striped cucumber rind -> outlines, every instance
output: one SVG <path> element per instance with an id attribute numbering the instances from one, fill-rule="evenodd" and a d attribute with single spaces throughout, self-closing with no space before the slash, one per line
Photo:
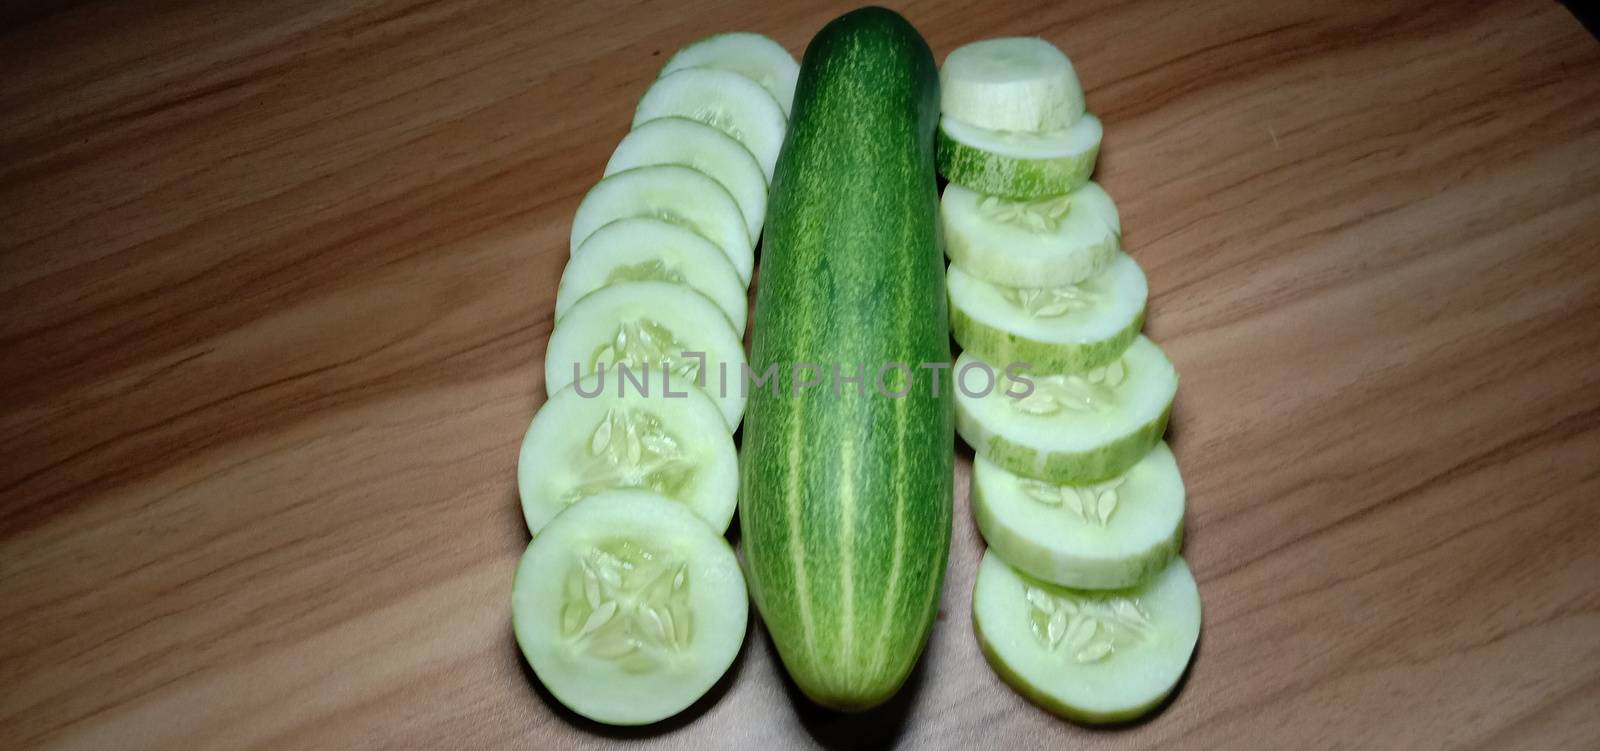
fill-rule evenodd
<path id="1" fill-rule="evenodd" d="M 1008 287 L 1049 287 L 1077 284 L 1098 274 L 1113 260 L 1120 249 L 1120 223 L 1114 203 L 1098 185 L 1092 182 L 1065 196 L 1020 204 L 978 193 L 951 182 L 946 188 L 940 206 L 946 253 L 954 265 L 983 280 Z"/>
<path id="2" fill-rule="evenodd" d="M 976 279 L 956 266 L 948 271 L 951 325 L 954 337 L 962 347 L 990 363 L 1028 363 L 1034 372 L 1053 373 L 1085 371 L 1107 364 L 1124 352 L 1142 328 L 1148 291 L 1146 278 L 1137 263 L 1127 254 L 1119 254 L 1107 270 L 1078 285 L 1051 289 L 1005 288 Z"/>
<path id="3" fill-rule="evenodd" d="M 1085 374 L 1032 375 L 1033 391 L 1020 399 L 1026 387 L 1003 378 L 987 389 L 981 372 L 1004 373 L 1005 365 L 989 364 L 965 351 L 955 364 L 955 377 L 963 380 L 955 395 L 957 432 L 976 452 L 1011 472 L 1034 479 L 1061 484 L 1088 484 L 1110 479 L 1128 470 L 1153 447 L 1165 430 L 1178 382 L 1177 374 L 1166 354 L 1141 335 L 1117 361 Z"/>
<path id="4" fill-rule="evenodd" d="M 1093 114 L 1086 114 L 1065 131 L 1040 134 L 985 130 L 947 118 L 942 119 L 938 137 L 938 167 L 941 175 L 951 182 L 981 193 L 1025 200 L 1038 199 L 1068 193 L 1086 184 L 1095 168 L 1102 138 L 1102 124 Z"/>
<path id="5" fill-rule="evenodd" d="M 827 707 L 862 710 L 887 701 L 907 679 L 928 637 L 938 605 L 951 531 L 953 439 L 949 392 L 932 389 L 933 371 L 915 368 L 921 362 L 949 362 L 943 271 L 937 245 L 933 134 L 937 118 L 936 69 L 927 44 L 901 16 L 881 8 L 864 8 L 832 21 L 812 41 L 804 57 L 789 134 L 773 184 L 753 333 L 753 370 L 778 366 L 777 392 L 751 391 L 741 450 L 740 526 L 753 595 L 786 670 L 806 696 Z M 867 369 L 862 391 L 851 385 L 794 391 L 797 362 Z M 877 367 L 894 362 L 911 364 L 910 374 L 888 370 L 889 389 L 910 385 L 904 398 L 890 398 L 873 388 Z"/>
<path id="6" fill-rule="evenodd" d="M 1011 473 L 979 455 L 974 461 L 972 480 L 972 506 L 976 522 L 991 550 L 1020 571 L 1052 584 L 1081 589 L 1114 589 L 1135 586 L 1164 569 L 1182 546 L 1185 490 L 1174 456 L 1163 441 L 1124 474 L 1109 482 L 1078 486 L 1043 483 Z"/>

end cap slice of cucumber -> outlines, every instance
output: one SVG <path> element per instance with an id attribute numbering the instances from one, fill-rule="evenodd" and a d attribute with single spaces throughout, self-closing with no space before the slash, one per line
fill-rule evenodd
<path id="1" fill-rule="evenodd" d="M 1040 373 L 1086 371 L 1109 363 L 1123 353 L 1138 334 L 1143 323 L 1148 291 L 1147 281 L 1141 267 L 1129 255 L 1119 252 L 1108 268 L 1080 284 L 1043 288 L 1001 287 L 978 279 L 955 265 L 947 273 L 952 333 L 959 345 L 991 363 L 1027 362 Z"/>
<path id="2" fill-rule="evenodd" d="M 995 130 L 1040 132 L 1064 129 L 1073 124 L 1086 111 L 1083 90 L 1070 61 L 1058 48 L 1043 39 L 1031 37 L 1011 37 L 984 40 L 959 47 L 948 55 L 940 69 L 942 112 L 952 118 L 980 127 Z"/>
<path id="3" fill-rule="evenodd" d="M 1196 582 L 1185 561 L 1178 557 L 1150 580 L 1134 588 L 1099 592 L 1060 588 L 1029 577 L 1006 564 L 992 550 L 985 553 L 977 574 L 973 600 L 973 619 L 980 646 L 991 665 L 1006 683 L 1031 701 L 1064 718 L 1087 723 L 1117 722 L 1141 716 L 1160 704 L 1174 689 L 1192 658 L 1201 631 L 1202 605 Z"/>
<path id="4" fill-rule="evenodd" d="M 594 374 L 557 392 L 536 413 L 522 443 L 518 464 L 519 493 L 527 527 L 534 536 L 559 512 L 586 497 L 615 489 L 649 489 L 685 505 L 719 532 L 727 530 L 736 506 L 738 475 L 736 449 L 718 405 L 698 387 L 682 378 L 674 385 L 666 383 L 666 372 L 651 371 L 649 395 L 636 388 L 603 388 Z"/>
<path id="5" fill-rule="evenodd" d="M 1089 485 L 1058 485 L 1016 476 L 980 456 L 975 459 L 972 476 L 972 507 L 977 524 L 991 550 L 1020 571 L 1051 584 L 1082 589 L 1114 589 L 1135 586 L 1166 568 L 1182 544 L 1185 489 L 1175 458 L 1163 441 L 1127 472 L 1113 479 Z"/>
<path id="6" fill-rule="evenodd" d="M 592 720 L 613 725 L 641 725 L 656 722 L 681 712 L 706 693 L 729 668 L 742 646 L 748 622 L 748 592 L 732 548 L 708 524 L 677 502 L 647 491 L 625 490 L 594 495 L 560 512 L 532 541 L 520 561 L 513 584 L 512 617 L 517 642 L 537 677 L 563 705 Z"/>

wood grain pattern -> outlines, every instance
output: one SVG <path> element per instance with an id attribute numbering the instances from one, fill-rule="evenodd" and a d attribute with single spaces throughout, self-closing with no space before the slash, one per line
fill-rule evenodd
<path id="1" fill-rule="evenodd" d="M 890 706 L 864 717 L 835 717 L 806 706 L 782 680 L 765 637 L 751 638 L 731 678 L 686 717 L 644 732 L 603 731 L 557 710 L 524 669 L 510 636 L 507 591 L 525 541 L 512 480 L 517 444 L 543 393 L 540 364 L 570 218 L 666 53 L 709 31 L 759 29 L 795 50 L 847 4 L 309 0 L 268 3 L 97 0 L 7 7 L 0 59 L 0 601 L 0 737 L 7 748 L 545 748 L 645 740 L 674 748 L 1135 746 L 1592 748 L 1600 744 L 1600 546 L 1600 91 L 1600 45 L 1552 2 L 908 2 L 900 6 L 941 56 L 962 42 L 999 34 L 1042 34 L 1069 51 L 1108 133 L 1098 177 L 1122 207 L 1128 246 L 1151 278 L 1150 332 L 1184 375 L 1172 438 L 1191 491 L 1187 547 L 1207 606 L 1201 649 L 1179 696 L 1153 720 L 1095 732 L 1054 720 L 1009 692 L 984 665 L 970 630 L 970 588 L 981 545 L 966 509 L 966 455 L 959 461 L 955 541 L 940 620 L 914 684 Z"/>

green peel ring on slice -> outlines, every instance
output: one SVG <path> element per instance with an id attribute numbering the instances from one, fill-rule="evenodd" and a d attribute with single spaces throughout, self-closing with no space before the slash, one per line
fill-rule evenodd
<path id="1" fill-rule="evenodd" d="M 965 351 L 954 364 L 957 433 L 981 456 L 1015 474 L 1058 484 L 1088 484 L 1106 481 L 1127 471 L 1151 450 L 1165 430 L 1179 379 L 1169 358 L 1147 338 L 1139 335 L 1118 360 L 1083 374 L 1029 375 L 1032 391 L 1018 379 L 1006 378 L 1006 364 L 990 364 Z M 986 374 L 995 374 L 990 387 Z"/>
<path id="2" fill-rule="evenodd" d="M 1120 221 L 1114 202 L 1096 183 L 1090 182 L 1069 194 L 1039 201 L 1015 201 L 978 193 L 954 183 L 947 185 L 941 200 L 940 214 L 946 253 L 953 263 L 972 276 L 996 284 L 1012 287 L 1051 287 L 1081 283 L 1101 272 L 1120 251 Z"/>
<path id="3" fill-rule="evenodd" d="M 1089 485 L 1056 485 L 1015 475 L 980 456 L 973 463 L 971 502 L 976 522 L 991 550 L 1020 571 L 1051 584 L 1081 589 L 1116 589 L 1134 586 L 1161 572 L 1180 551 L 1186 492 L 1175 459 L 1163 441 L 1125 473 L 1113 479 Z"/>
<path id="4" fill-rule="evenodd" d="M 562 510 L 588 496 L 619 489 L 648 489 L 678 501 L 720 532 L 727 529 L 735 510 L 738 480 L 737 453 L 717 402 L 687 379 L 673 378 L 669 383 L 661 370 L 651 371 L 649 396 L 633 388 L 604 388 L 595 374 L 557 392 L 543 405 L 532 420 L 521 447 L 518 464 L 518 486 L 525 520 L 534 536 Z M 676 396 L 665 396 L 669 385 Z"/>
<path id="5" fill-rule="evenodd" d="M 647 491 L 625 490 L 594 495 L 563 510 L 531 541 L 518 566 L 513 584 L 512 619 L 517 643 L 535 674 L 557 700 L 576 713 L 599 722 L 616 725 L 646 725 L 678 714 L 705 694 L 729 668 L 741 648 L 748 621 L 748 593 L 735 554 L 724 538 L 680 503 Z"/>
<path id="6" fill-rule="evenodd" d="M 990 549 L 980 564 L 973 595 L 973 623 L 984 656 L 1002 679 L 1024 697 L 1059 716 L 1084 723 L 1116 722 L 1135 718 L 1158 706 L 1174 689 L 1189 665 L 1198 641 L 1202 620 L 1202 604 L 1195 580 L 1183 558 L 1176 558 L 1151 580 L 1131 589 L 1094 591 L 1059 588 L 1016 571 Z"/>
<path id="7" fill-rule="evenodd" d="M 1082 283 L 1051 288 L 1023 288 L 1003 287 L 979 280 L 955 265 L 947 273 L 952 335 L 962 347 L 990 363 L 1029 363 L 1035 373 L 1083 372 L 1112 362 L 1130 345 L 1142 327 L 1148 292 L 1146 277 L 1132 257 L 1119 253 L 1106 270 Z"/>
<path id="8" fill-rule="evenodd" d="M 1095 168 L 1103 133 L 1101 122 L 1093 114 L 1086 114 L 1066 130 L 1043 133 L 986 130 L 944 117 L 938 131 L 938 168 L 941 175 L 951 182 L 981 193 L 1021 200 L 1035 200 L 1068 193 L 1086 184 Z"/>

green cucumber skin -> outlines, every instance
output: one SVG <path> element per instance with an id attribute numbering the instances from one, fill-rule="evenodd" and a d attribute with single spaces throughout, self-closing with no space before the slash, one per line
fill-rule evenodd
<path id="1" fill-rule="evenodd" d="M 940 598 L 952 523 L 953 406 L 948 386 L 934 394 L 931 371 L 916 364 L 950 362 L 943 263 L 937 243 L 937 194 L 932 140 L 939 110 L 936 66 L 926 42 L 902 16 L 881 8 L 863 8 L 836 19 L 820 31 L 805 52 L 790 125 L 773 182 L 753 328 L 752 370 L 779 366 L 777 397 L 767 388 L 751 389 L 741 451 L 740 525 L 753 597 L 791 678 L 814 702 L 841 710 L 864 710 L 891 698 L 909 675 L 928 637 Z M 868 367 L 865 397 L 846 384 L 837 396 L 827 384 L 795 393 L 794 363 Z M 873 388 L 874 369 L 885 362 L 909 363 L 913 374 L 908 396 L 890 399 Z"/>
<path id="2" fill-rule="evenodd" d="M 987 362 L 1012 363 L 1028 363 L 1036 373 L 1065 373 L 1087 371 L 1107 364 L 1118 358 L 1138 336 L 1142 328 L 1145 314 L 1142 310 L 1129 326 L 1107 339 L 1091 342 L 1070 344 L 1040 341 L 1006 331 L 978 321 L 952 304 L 949 309 L 952 334 L 958 344 Z"/>
<path id="3" fill-rule="evenodd" d="M 1025 159 L 992 154 L 959 142 L 947 135 L 940 129 L 938 133 L 938 171 L 949 181 L 978 192 L 1018 200 L 1034 200 L 1068 193 L 1087 183 L 1096 165 L 1099 145 L 1076 158 L 1048 159 Z"/>
<path id="4" fill-rule="evenodd" d="M 1081 452 L 1051 452 L 1041 460 L 1037 450 L 1017 444 L 998 435 L 988 435 L 975 420 L 957 418 L 958 429 L 964 441 L 997 465 L 1015 474 L 1051 483 L 1079 485 L 1101 482 L 1115 477 L 1127 471 L 1160 441 L 1169 421 L 1172 405 L 1168 404 L 1158 417 L 1126 435 L 1095 449 Z"/>

